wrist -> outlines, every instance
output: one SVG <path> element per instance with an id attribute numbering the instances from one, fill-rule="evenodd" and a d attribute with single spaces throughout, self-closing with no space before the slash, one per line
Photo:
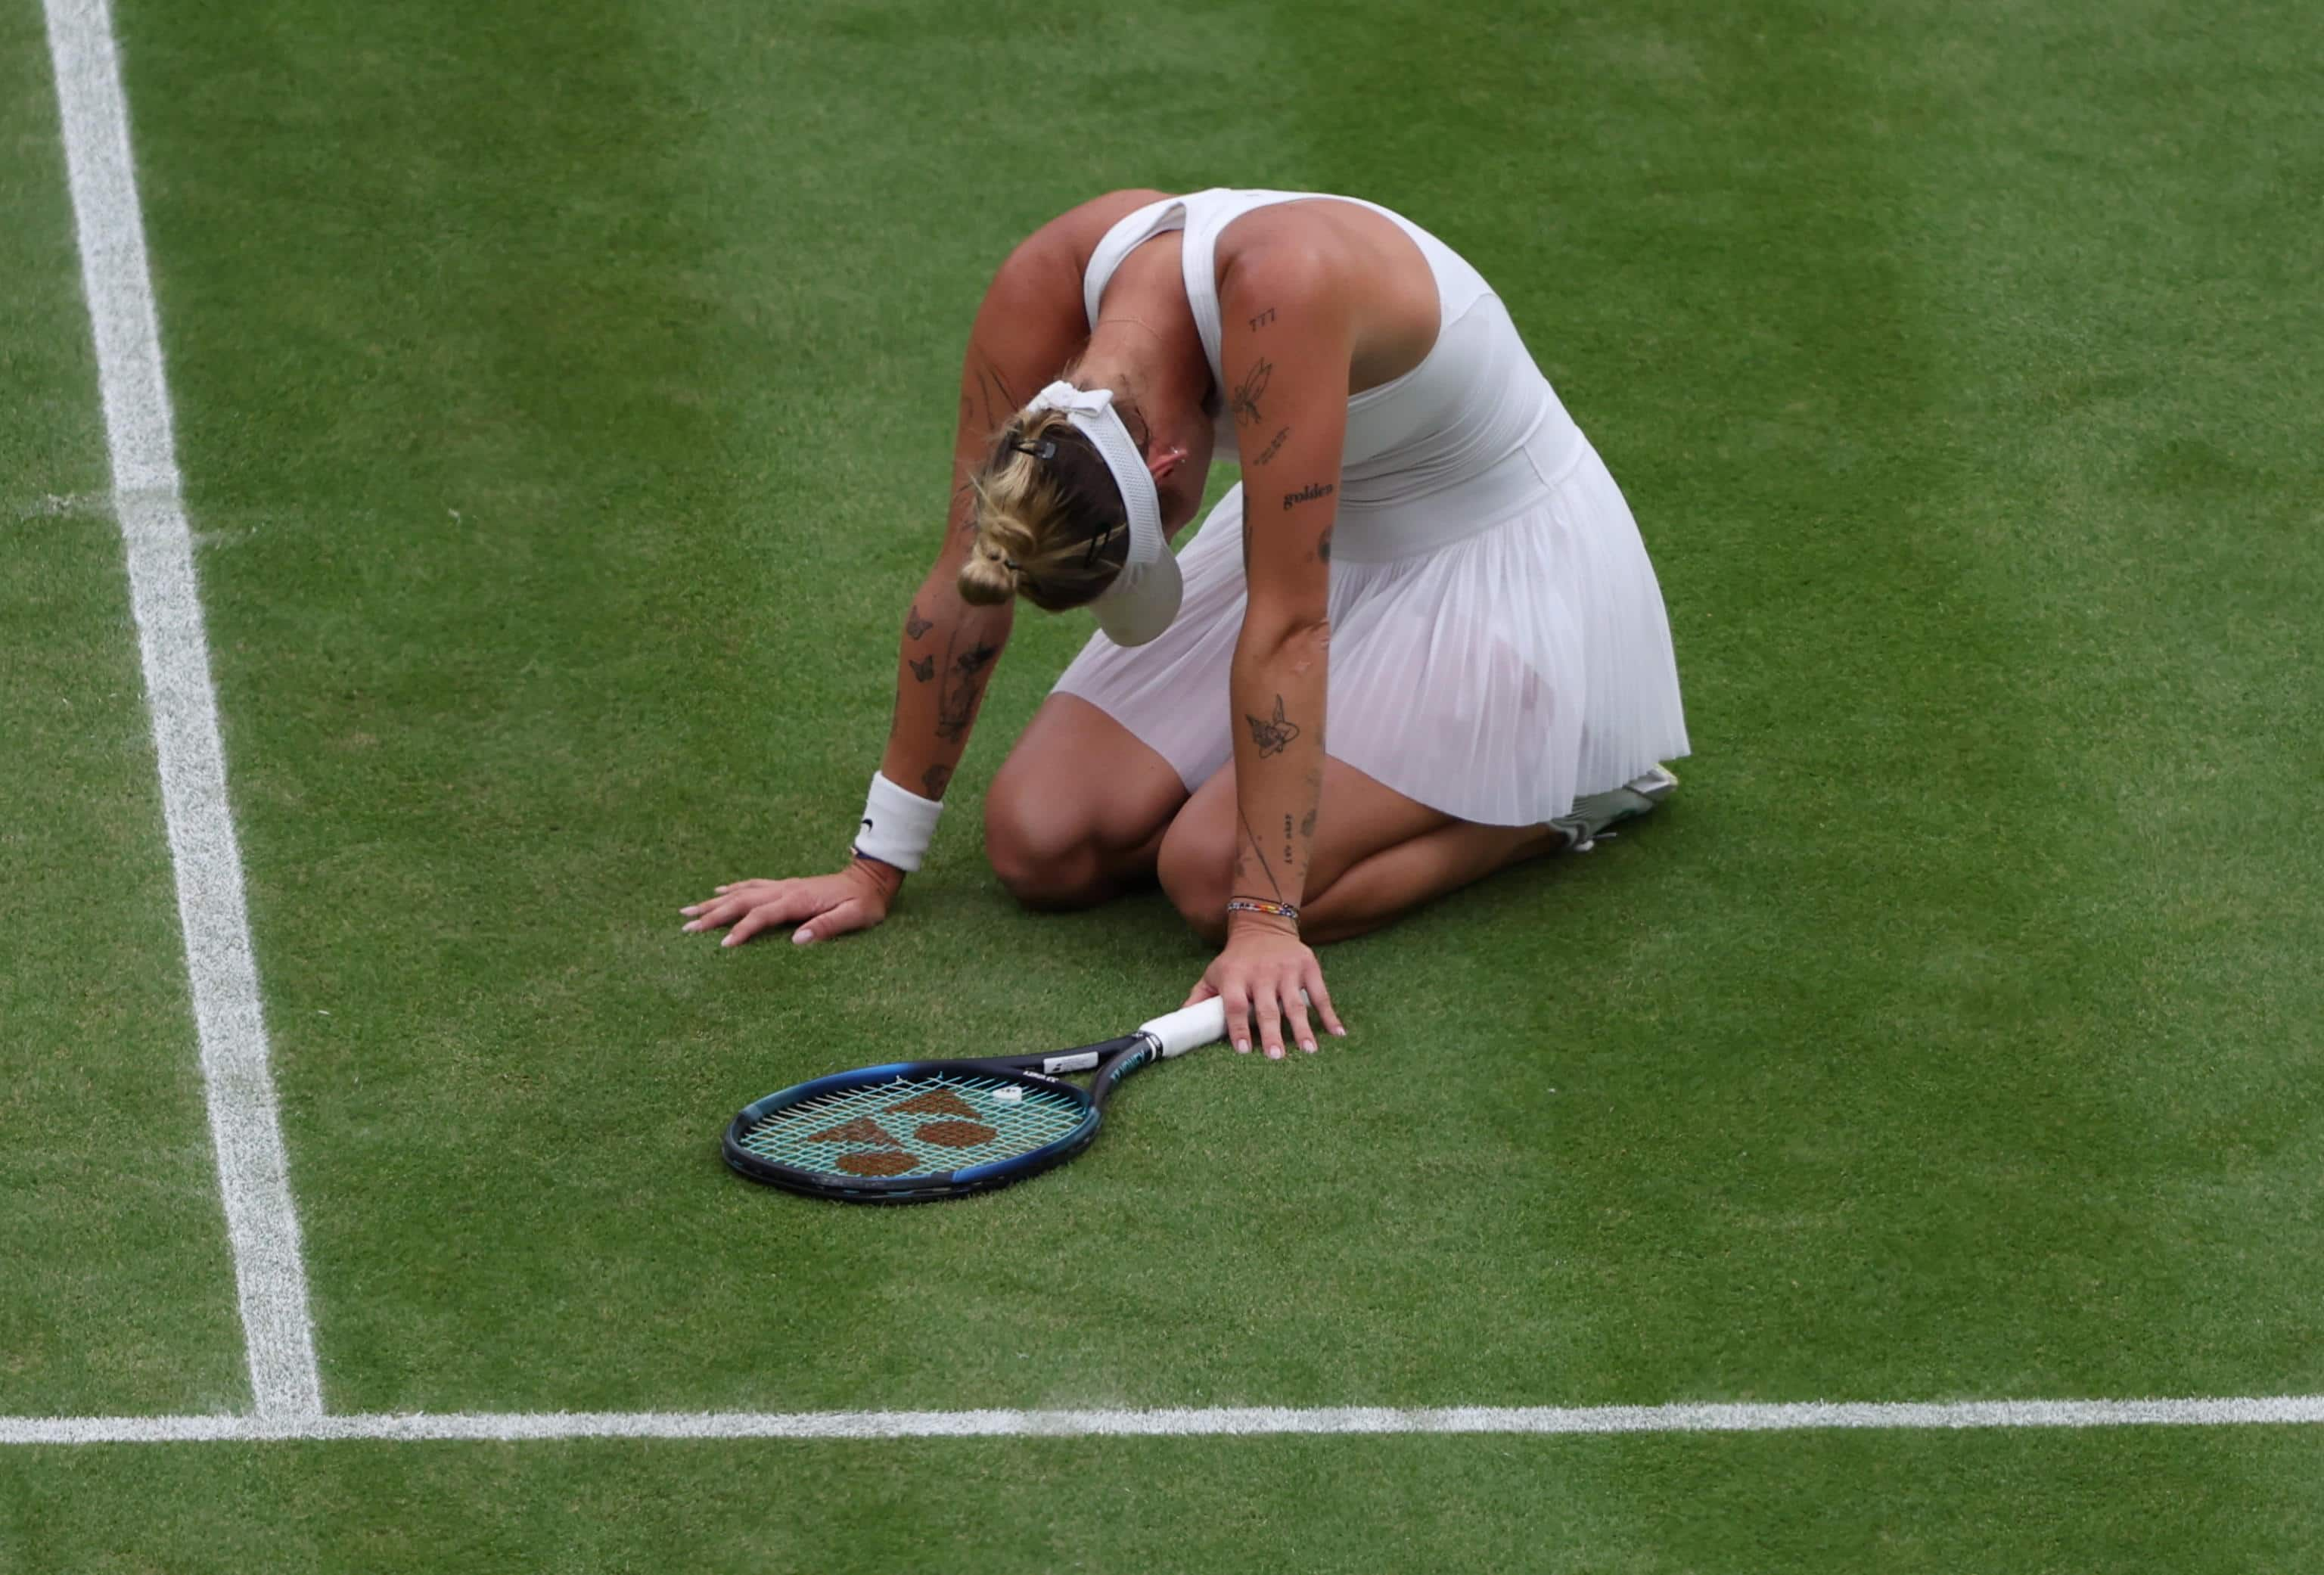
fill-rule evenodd
<path id="1" fill-rule="evenodd" d="M 852 850 L 851 868 L 875 884 L 886 897 L 892 899 L 904 882 L 907 871 L 889 862 L 856 850 Z"/>
<path id="2" fill-rule="evenodd" d="M 1228 899 L 1225 915 L 1227 932 L 1230 938 L 1247 934 L 1287 935 L 1296 938 L 1299 932 L 1299 911 L 1296 905 L 1274 899 L 1238 896 Z"/>
<path id="3" fill-rule="evenodd" d="M 875 772 L 851 852 L 859 859 L 868 859 L 890 867 L 900 874 L 917 870 L 933 837 L 942 802 L 910 793 L 881 773 Z"/>

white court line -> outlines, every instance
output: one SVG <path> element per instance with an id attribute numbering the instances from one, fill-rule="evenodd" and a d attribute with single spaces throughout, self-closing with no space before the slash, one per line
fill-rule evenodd
<path id="1" fill-rule="evenodd" d="M 0 1445 L 334 1441 L 840 1440 L 1427 1434 L 1599 1434 L 2324 1423 L 2324 1396 L 1923 1403 L 1678 1404 L 1653 1406 L 733 1413 L 539 1413 L 327 1416 L 323 1414 L 296 1215 L 288 1182 L 187 521 L 182 511 L 167 394 L 116 52 L 106 0 L 44 0 L 113 467 L 113 499 L 125 543 L 221 1185 L 248 1349 L 255 1414 L 139 1417 L 0 1417 Z"/>
<path id="2" fill-rule="evenodd" d="M 45 0 L 46 18 L 112 464 L 113 501 L 124 542 L 212 1129 L 259 1423 L 318 1418 L 321 1402 L 298 1227 L 280 1128 L 188 524 L 182 511 L 171 417 L 122 85 L 106 0 Z"/>
<path id="3" fill-rule="evenodd" d="M 0 1445 L 309 1441 L 524 1441 L 594 1439 L 862 1441 L 953 1438 L 1232 1437 L 1296 1435 L 1476 1434 L 1523 1435 L 1727 1433 L 1828 1430 L 1894 1431 L 2324 1423 L 2324 1395 L 2269 1397 L 1919 1403 L 1673 1404 L 1654 1406 L 968 1411 L 772 1413 L 517 1413 L 280 1416 L 0 1417 Z"/>

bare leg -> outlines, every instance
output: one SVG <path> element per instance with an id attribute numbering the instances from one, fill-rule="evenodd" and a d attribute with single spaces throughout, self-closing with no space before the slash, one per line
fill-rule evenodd
<path id="1" fill-rule="evenodd" d="M 1043 704 L 996 776 L 985 801 L 986 855 L 1005 887 L 1027 907 L 1053 909 L 1088 907 L 1153 880 L 1163 835 L 1188 794 L 1169 762 L 1099 708 L 1074 695 L 1052 695 Z"/>
<path id="2" fill-rule="evenodd" d="M 1344 938 L 1378 927 L 1413 907 L 1507 865 L 1563 845 L 1564 836 L 1548 826 L 1488 826 L 1457 820 L 1396 792 L 1338 760 L 1326 758 L 1314 848 L 1300 930 L 1312 944 Z M 1213 944 L 1224 938 L 1224 909 L 1240 828 L 1231 764 L 1205 782 L 1172 820 L 1159 849 L 1158 873 L 1163 885 L 1192 927 Z"/>
<path id="3" fill-rule="evenodd" d="M 1303 910 L 1302 935 L 1313 944 L 1349 938 L 1384 926 L 1413 908 L 1513 863 L 1562 848 L 1567 840 L 1562 834 L 1545 826 L 1509 827 L 1452 821 L 1438 829 L 1377 852 L 1349 868 Z"/>

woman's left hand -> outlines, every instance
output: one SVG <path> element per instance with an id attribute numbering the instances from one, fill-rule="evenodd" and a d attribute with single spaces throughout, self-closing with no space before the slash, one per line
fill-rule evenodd
<path id="1" fill-rule="evenodd" d="M 1268 920 L 1231 928 L 1227 944 L 1187 998 L 1186 1006 L 1218 996 L 1224 1000 L 1228 1034 L 1239 1053 L 1250 1050 L 1254 1023 L 1260 1045 L 1269 1059 L 1285 1055 L 1286 1034 L 1311 1054 L 1317 1048 L 1308 1009 L 1310 1003 L 1325 1026 L 1337 1037 L 1346 1033 L 1333 1009 L 1315 955 L 1287 923 Z"/>

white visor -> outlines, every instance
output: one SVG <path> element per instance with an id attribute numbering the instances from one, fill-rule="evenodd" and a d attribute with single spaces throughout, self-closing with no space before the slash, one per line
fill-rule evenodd
<path id="1" fill-rule="evenodd" d="M 1181 572 L 1161 525 L 1157 494 L 1144 456 L 1113 407 L 1111 390 L 1085 391 L 1061 380 L 1047 386 L 1023 410 L 1019 420 L 1047 410 L 1060 410 L 1075 428 L 1088 438 L 1113 477 L 1125 504 L 1130 532 L 1127 557 L 1111 585 L 1089 604 L 1102 630 L 1119 646 L 1135 646 L 1152 640 L 1168 628 L 1179 610 L 1183 589 Z"/>

